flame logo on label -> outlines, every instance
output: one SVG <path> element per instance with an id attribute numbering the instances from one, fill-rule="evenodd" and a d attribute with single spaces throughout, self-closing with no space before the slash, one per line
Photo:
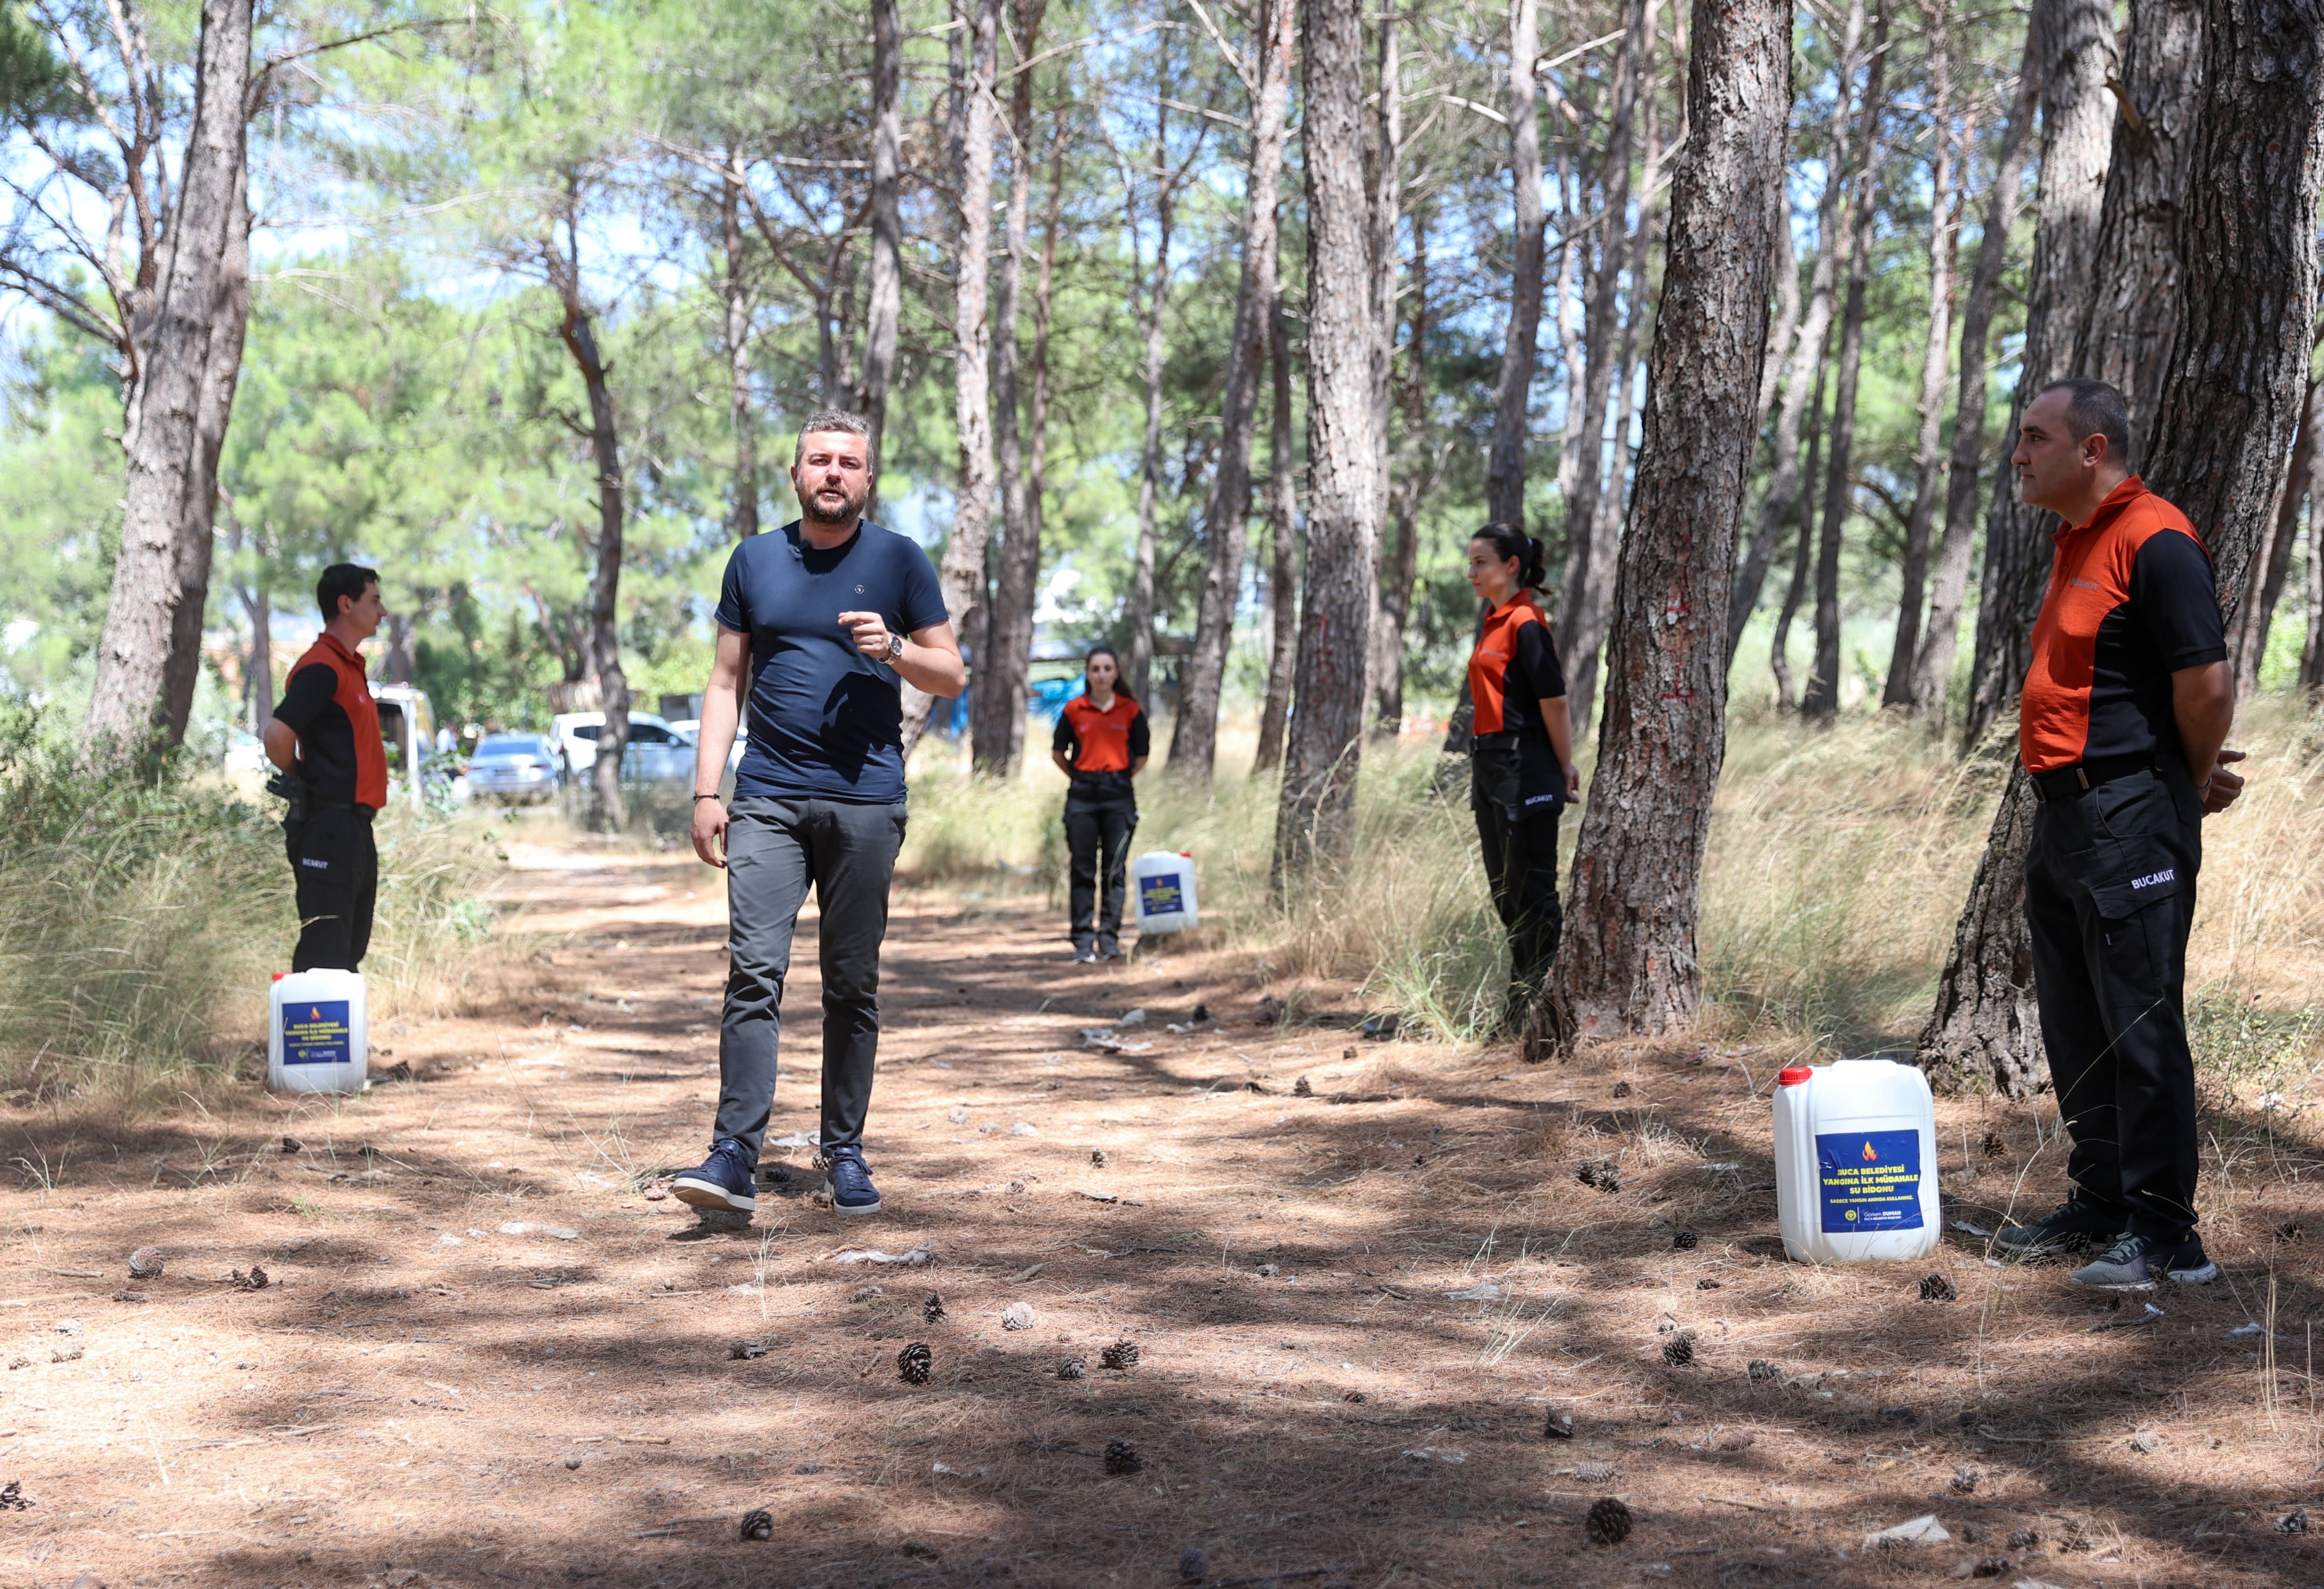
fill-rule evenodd
<path id="1" fill-rule="evenodd" d="M 1871 1143 L 1867 1140 L 1864 1146 L 1862 1156 L 1867 1163 L 1877 1162 L 1877 1156 Z"/>
<path id="2" fill-rule="evenodd" d="M 310 1019 L 318 1022 L 321 1019 L 318 1008 L 310 1007 Z"/>

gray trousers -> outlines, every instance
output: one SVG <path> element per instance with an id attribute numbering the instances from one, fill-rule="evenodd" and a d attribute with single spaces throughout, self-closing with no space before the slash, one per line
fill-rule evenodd
<path id="1" fill-rule="evenodd" d="M 727 836 L 730 969 L 721 1027 L 721 1091 L 715 1135 L 740 1142 L 755 1167 L 768 1124 L 777 1077 L 780 1008 L 798 916 L 812 882 L 820 910 L 818 942 L 824 1016 L 820 1141 L 824 1148 L 859 1146 L 872 1090 L 879 1029 L 877 987 L 891 877 L 907 825 L 905 806 L 753 797 L 732 802 Z"/>

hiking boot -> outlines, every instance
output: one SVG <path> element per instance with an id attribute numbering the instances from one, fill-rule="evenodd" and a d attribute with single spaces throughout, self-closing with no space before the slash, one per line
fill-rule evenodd
<path id="1" fill-rule="evenodd" d="M 2157 1274 L 2182 1285 L 2205 1284 L 2218 1278 L 2218 1269 L 2206 1255 L 2199 1237 L 2191 1233 L 2176 1244 L 2127 1233 L 2104 1253 L 2072 1274 L 2071 1282 L 2089 1289 L 2139 1292 L 2155 1290 Z"/>
<path id="2" fill-rule="evenodd" d="M 704 1165 L 676 1177 L 671 1183 L 671 1194 L 682 1202 L 698 1207 L 750 1213 L 755 1206 L 752 1169 L 742 1143 L 730 1139 L 716 1141 Z"/>
<path id="3" fill-rule="evenodd" d="M 881 1201 L 870 1178 L 859 1147 L 843 1147 L 831 1150 L 826 1159 L 826 1191 L 835 1212 L 844 1215 L 872 1215 L 881 1210 Z"/>
<path id="4" fill-rule="evenodd" d="M 2078 1191 L 2052 1213 L 2030 1223 L 2005 1224 L 1994 1236 L 1995 1245 L 2004 1257 L 2017 1260 L 2037 1259 L 2113 1245 L 2127 1228 L 2127 1211 L 2097 1202 Z"/>

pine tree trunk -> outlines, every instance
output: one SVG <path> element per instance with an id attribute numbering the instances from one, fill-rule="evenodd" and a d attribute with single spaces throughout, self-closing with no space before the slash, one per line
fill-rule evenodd
<path id="1" fill-rule="evenodd" d="M 1958 238 L 1954 202 L 1951 79 L 1951 16 L 1950 0 L 1938 0 L 1929 14 L 1929 89 L 1932 125 L 1932 199 L 1927 261 L 1930 282 L 1927 337 L 1924 341 L 1918 409 L 1915 496 L 1907 521 L 1897 626 L 1883 693 L 1883 707 L 1907 707 L 1912 701 L 1935 504 L 1944 467 L 1941 430 L 1950 351 L 1954 271 Z M 1964 158 L 1971 144 L 1976 117 L 1970 115 L 1962 141 Z"/>
<path id="2" fill-rule="evenodd" d="M 2256 688 L 2275 611 L 2289 576 L 2292 550 L 2318 442 L 2318 428 L 2324 420 L 2324 383 L 2310 380 L 2301 411 L 2300 424 L 2280 504 L 2261 551 L 2254 558 L 2236 622 L 2227 635 L 2238 701 L 2247 698 Z"/>
<path id="3" fill-rule="evenodd" d="M 1296 655 L 1297 567 L 1296 465 L 1294 452 L 1289 337 L 1278 271 L 1278 287 L 1271 312 L 1269 346 L 1271 385 L 1268 513 L 1272 561 L 1267 593 L 1271 654 L 1253 769 L 1254 774 L 1272 770 L 1281 762 Z"/>
<path id="4" fill-rule="evenodd" d="M 1626 618 L 1611 633 L 1600 758 L 1579 841 L 1565 928 L 1548 992 L 1526 1026 L 1527 1058 L 1579 1037 L 1666 1030 L 1692 1022 L 1702 993 L 1695 937 L 1701 867 L 1724 748 L 1726 614 L 1748 475 L 1758 436 L 1750 421 L 1766 356 L 1772 226 L 1779 223 L 1791 88 L 1791 6 L 1783 0 L 1697 0 L 1688 77 L 1689 149 L 1674 186 L 1667 266 L 1656 325 L 1631 523 L 1621 548 L 1616 607 Z"/>
<path id="5" fill-rule="evenodd" d="M 992 363 L 995 445 L 1002 522 L 985 647 L 976 657 L 979 685 L 971 700 L 972 764 L 980 774 L 1005 778 L 1014 775 L 1027 705 L 1033 587 L 1038 577 L 1038 506 L 1029 503 L 1021 424 L 1020 355 L 1018 325 L 1030 235 L 1034 73 L 1022 68 L 1012 73 L 1010 125 L 1010 162 L 1002 255 L 994 301 Z M 1036 54 L 1047 0 L 1016 0 L 1012 38 L 1020 61 Z"/>
<path id="6" fill-rule="evenodd" d="M 1214 771 L 1218 713 L 1245 558 L 1251 493 L 1250 457 L 1269 316 L 1276 297 L 1277 216 L 1294 31 L 1293 0 L 1269 0 L 1255 98 L 1239 285 L 1222 402 L 1218 459 L 1204 520 L 1210 543 L 1193 647 L 1185 667 L 1167 765 L 1175 775 L 1206 787 Z"/>
<path id="7" fill-rule="evenodd" d="M 1538 51 L 1537 0 L 1509 0 L 1510 50 L 1508 97 L 1514 222 L 1512 282 L 1486 480 L 1488 520 L 1524 526 L 1526 446 L 1528 439 L 1529 402 L 1543 304 L 1545 220 L 1541 195 L 1542 168 L 1536 72 Z"/>
<path id="8" fill-rule="evenodd" d="M 1887 0 L 1881 0 L 1876 14 L 1866 84 L 1855 146 L 1860 155 L 1852 205 L 1849 285 L 1842 314 L 1824 492 L 1823 514 L 1817 552 L 1814 661 L 1801 704 L 1803 716 L 1827 722 L 1837 714 L 1840 687 L 1841 638 L 1839 580 L 1840 550 L 1853 500 L 1852 452 L 1874 230 L 1880 194 L 1878 127 L 1883 104 L 1890 15 Z"/>
<path id="9" fill-rule="evenodd" d="M 1393 455 L 1401 459 L 1401 478 L 1392 478 L 1386 496 L 1392 543 L 1385 536 L 1380 557 L 1379 611 L 1373 626 L 1374 737 L 1392 742 L 1400 733 L 1403 713 L 1405 637 L 1417 572 L 1420 504 L 1432 494 L 1436 472 L 1429 430 L 1425 348 L 1429 329 L 1428 230 L 1426 211 L 1416 210 L 1412 217 L 1413 245 L 1407 368 L 1402 384 L 1404 439 Z"/>
<path id="10" fill-rule="evenodd" d="M 1816 254 L 1804 319 L 1801 321 L 1776 415 L 1772 472 L 1743 573 L 1729 603 L 1728 643 L 1729 661 L 1757 605 L 1766 572 L 1801 501 L 1803 479 L 1813 483 L 1814 463 L 1811 457 L 1803 476 L 1801 467 L 1802 429 L 1809 414 L 1821 412 L 1821 370 L 1835 307 L 1838 273 L 1846 257 L 1842 224 L 1844 200 L 1849 183 L 1849 153 L 1855 79 L 1860 63 L 1867 10 L 1865 0 L 1850 0 L 1836 69 L 1840 87 L 1828 124 L 1824 185 L 1818 209 Z M 1787 664 L 1778 664 L 1779 699 L 1788 706 Z M 1787 594 L 1787 605 L 1795 605 L 1797 581 Z M 1787 256 L 1791 246 L 1786 225 L 1782 245 Z M 1813 409 L 1807 403 L 1812 389 L 1816 397 Z"/>
<path id="11" fill-rule="evenodd" d="M 724 256 L 724 328 L 730 390 L 730 418 L 734 444 L 734 473 L 728 525 L 730 538 L 739 540 L 759 532 L 759 487 L 756 451 L 757 422 L 752 399 L 751 307 L 743 268 L 744 241 L 741 220 L 741 192 L 744 179 L 741 151 L 730 148 L 721 187 L 722 240 Z"/>
<path id="12" fill-rule="evenodd" d="M 2296 687 L 2306 696 L 2311 709 L 2324 701 L 2324 446 L 2319 446 L 2312 456 L 2307 482 L 2309 503 L 2304 588 L 2307 625 Z"/>
<path id="13" fill-rule="evenodd" d="M 172 749 L 183 739 L 199 665 L 199 639 L 208 590 L 218 460 L 238 374 L 249 300 L 245 138 L 253 23 L 251 0 L 204 0 L 197 51 L 194 112 L 181 162 L 179 193 L 166 232 L 155 299 L 123 441 L 125 462 L 123 526 L 84 729 L 93 759 L 126 758 Z"/>
<path id="14" fill-rule="evenodd" d="M 2108 80 L 2116 106 L 2091 284 L 2080 308 L 2072 373 L 2106 381 L 2123 393 L 2131 414 L 2134 468 L 2143 462 L 2138 444 L 2151 430 L 2171 356 L 2180 272 L 2172 239 L 2183 204 L 2202 89 L 2203 14 L 2201 0 L 2137 0 L 2132 5 L 2120 78 Z M 2048 548 L 2037 560 L 2046 579 Z"/>
<path id="15" fill-rule="evenodd" d="M 1630 195 L 1635 117 L 1657 0 L 1625 0 L 1625 42 L 1616 65 L 1611 120 L 1600 171 L 1600 259 L 1591 282 L 1583 328 L 1583 398 L 1572 452 L 1572 484 L 1565 503 L 1566 557 L 1558 623 L 1570 689 L 1575 685 L 1575 653 L 1586 649 L 1594 660 L 1600 637 L 1586 628 L 1597 604 L 1593 585 L 1613 578 L 1612 568 L 1593 568 L 1597 518 L 1603 485 L 1604 430 L 1615 373 L 1615 355 Z"/>
<path id="16" fill-rule="evenodd" d="M 1382 582 L 1396 554 L 1388 543 L 1393 528 L 1394 476 L 1398 450 L 1393 438 L 1392 418 L 1398 292 L 1398 235 L 1401 212 L 1402 113 L 1400 49 L 1396 11 L 1391 7 L 1376 15 L 1379 88 L 1373 98 L 1375 141 L 1370 151 L 1370 252 L 1372 268 L 1371 317 L 1375 334 L 1372 362 L 1372 433 L 1378 444 L 1373 499 L 1376 507 L 1372 608 L 1368 626 L 1367 697 L 1375 706 L 1382 697 L 1386 673 L 1401 668 L 1401 626 L 1392 637 Z M 1375 712 L 1370 727 L 1373 737 L 1395 734 L 1395 723 L 1382 724 Z"/>
<path id="17" fill-rule="evenodd" d="M 1142 323 L 1145 414 L 1131 582 L 1123 614 L 1129 651 L 1125 672 L 1130 696 L 1148 710 L 1150 723 L 1157 501 L 1160 485 L 1163 393 L 1166 352 L 1161 323 L 1169 277 L 1169 255 L 1175 216 L 1174 189 L 1165 153 L 1168 111 L 1166 92 L 1157 96 L 1155 138 L 1157 187 L 1155 262 Z M 1157 81 L 1167 84 L 1169 36 L 1166 32 L 1157 39 Z"/>
<path id="18" fill-rule="evenodd" d="M 2110 0 L 2049 0 L 2043 11 L 2043 131 L 2033 254 L 2027 275 L 2025 324 L 2015 393 L 2004 434 L 2014 447 L 2018 417 L 2034 396 L 2069 370 L 2082 303 L 2094 286 L 2094 265 L 2115 103 L 2105 88 L 2115 65 L 2114 7 Z M 1964 744 L 1974 746 L 2014 698 L 2025 671 L 2032 624 L 2050 562 L 2052 515 L 2017 503 L 2013 476 L 2005 468 L 1996 478 L 1987 520 Z"/>
<path id="19" fill-rule="evenodd" d="M 871 114 L 871 152 L 870 257 L 865 322 L 856 406 L 870 424 L 869 451 L 875 485 L 881 463 L 887 402 L 894 374 L 901 316 L 900 118 L 901 28 L 898 0 L 871 0 L 873 35 Z M 867 513 L 876 511 L 876 499 L 867 504 Z"/>
<path id="20" fill-rule="evenodd" d="M 1775 233 L 1772 260 L 1776 303 L 1762 377 L 1756 430 L 1764 433 L 1798 335 L 1803 307 L 1798 269 L 1790 224 L 1790 210 L 1787 199 Z M 1776 550 L 1776 532 L 1761 522 L 1750 536 L 1739 565 L 1736 587 L 1729 604 L 1729 661 L 1764 591 L 1766 575 Z M 1793 430 L 1793 444 L 1796 457 L 1797 430 Z"/>
<path id="21" fill-rule="evenodd" d="M 2043 14 L 2052 0 L 2035 0 L 2021 61 L 2018 88 L 2004 127 L 1978 253 L 1961 316 L 1955 428 L 1948 475 L 1945 521 L 1932 569 L 1927 623 L 1914 667 L 1913 715 L 1941 725 L 1949 694 L 1975 532 L 1975 515 L 1986 452 L 1987 356 L 1993 311 L 2007 262 L 2009 237 L 2019 208 L 2023 164 L 2043 85 Z"/>
<path id="22" fill-rule="evenodd" d="M 2181 509 L 2204 535 L 2231 629 L 2255 554 L 2272 523 L 2304 392 L 2317 298 L 2315 217 L 2324 171 L 2324 0 L 2207 0 L 2193 143 L 2173 227 L 2157 245 L 2172 250 L 2180 285 L 2167 345 L 2177 350 L 2160 389 L 2144 475 L 2150 487 Z M 2022 911 L 2024 859 L 2034 803 L 2022 768 L 2014 771 L 1920 1046 L 1920 1062 L 1934 1079 L 2023 1095 L 2043 1083 Z"/>
<path id="23" fill-rule="evenodd" d="M 1370 309 L 1372 274 L 1367 235 L 1362 12 L 1357 0 L 1308 0 L 1305 21 L 1303 143 L 1309 217 L 1308 423 L 1310 473 L 1307 550 L 1296 673 L 1296 711 L 1290 720 L 1271 873 L 1278 895 L 1346 858 L 1352 847 L 1355 789 L 1360 762 L 1375 531 L 1379 513 L 1371 385 L 1375 327 Z"/>
<path id="24" fill-rule="evenodd" d="M 594 319 L 584 301 L 576 257 L 558 255 L 553 244 L 545 252 L 550 281 L 564 304 L 559 335 L 583 381 L 590 409 L 590 438 L 595 469 L 599 521 L 595 565 L 589 589 L 588 641 L 604 720 L 591 771 L 599 819 L 611 830 L 619 831 L 627 824 L 621 773 L 629 735 L 630 693 L 619 654 L 618 601 L 625 525 L 625 492 L 615 405 L 595 335 Z M 569 209 L 565 217 L 568 237 L 576 234 L 577 217 Z"/>
<path id="25" fill-rule="evenodd" d="M 250 591 L 244 599 L 253 634 L 248 670 L 252 688 L 251 732 L 262 738 L 272 716 L 272 678 L 271 622 L 271 601 L 263 585 Z"/>
<path id="26" fill-rule="evenodd" d="M 1796 698 L 1788 654 L 1788 640 L 1795 617 L 1811 586 L 1816 541 L 1812 494 L 1802 494 L 1797 502 L 1790 577 L 1771 638 L 1770 666 L 1775 688 L 1775 705 L 1780 715 L 1794 710 Z M 1831 363 L 1828 348 L 1819 348 L 1807 416 L 1804 476 L 1812 479 L 1817 471 L 1823 420 L 1824 390 Z"/>
<path id="27" fill-rule="evenodd" d="M 964 632 L 982 602 L 994 470 L 989 367 L 991 332 L 988 314 L 988 280 L 991 263 L 991 195 L 995 134 L 993 97 L 1000 0 L 976 0 L 957 119 L 958 216 L 954 254 L 954 386 L 958 465 L 954 522 L 938 576 L 947 614 L 956 633 Z M 908 684 L 903 687 L 902 753 L 907 764 L 930 718 L 935 698 Z M 986 661 L 981 653 L 971 658 L 973 684 Z"/>

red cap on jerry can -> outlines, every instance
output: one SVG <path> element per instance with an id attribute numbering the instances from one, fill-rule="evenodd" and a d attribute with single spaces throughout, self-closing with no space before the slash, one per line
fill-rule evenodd
<path id="1" fill-rule="evenodd" d="M 283 979 L 289 973 L 278 971 L 272 975 L 271 981 L 278 982 Z"/>
<path id="2" fill-rule="evenodd" d="M 1810 1067 L 1785 1067 L 1779 1074 L 1779 1085 L 1789 1086 L 1803 1084 L 1811 1080 L 1813 1073 Z"/>

